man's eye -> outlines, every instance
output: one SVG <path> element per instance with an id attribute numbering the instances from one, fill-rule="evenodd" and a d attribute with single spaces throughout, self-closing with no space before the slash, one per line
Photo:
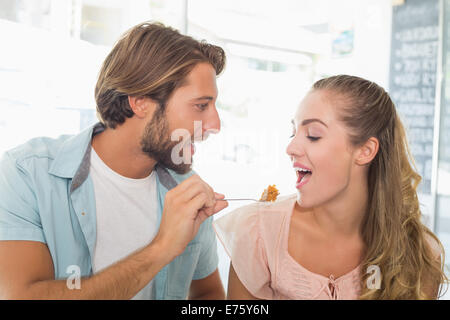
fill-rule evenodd
<path id="1" fill-rule="evenodd" d="M 289 138 L 291 138 L 295 137 L 296 132 L 293 132 Z"/>
<path id="2" fill-rule="evenodd" d="M 202 111 L 206 109 L 208 105 L 208 103 L 204 103 L 206 104 L 196 104 L 195 106 L 201 110 L 202 110 Z"/>
<path id="3" fill-rule="evenodd" d="M 308 136 L 307 137 L 308 139 L 312 141 L 316 141 L 320 139 L 320 137 Z"/>

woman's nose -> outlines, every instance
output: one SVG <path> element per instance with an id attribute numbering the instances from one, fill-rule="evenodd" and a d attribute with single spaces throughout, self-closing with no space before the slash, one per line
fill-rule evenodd
<path id="1" fill-rule="evenodd" d="M 288 145 L 286 149 L 286 153 L 292 158 L 293 157 L 298 157 L 303 155 L 304 154 L 304 150 L 302 145 L 300 141 L 297 136 L 294 136 Z"/>

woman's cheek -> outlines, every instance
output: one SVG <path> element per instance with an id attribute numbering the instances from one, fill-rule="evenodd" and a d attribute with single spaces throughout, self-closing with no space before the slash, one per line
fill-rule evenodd
<path id="1" fill-rule="evenodd" d="M 320 185 L 323 190 L 333 190 L 338 191 L 343 187 L 348 184 L 349 175 L 348 164 L 349 160 L 346 152 L 344 151 L 330 146 L 329 151 L 326 155 L 324 153 L 322 156 L 323 161 L 321 161 L 320 166 L 316 173 L 318 177 L 317 181 Z"/>

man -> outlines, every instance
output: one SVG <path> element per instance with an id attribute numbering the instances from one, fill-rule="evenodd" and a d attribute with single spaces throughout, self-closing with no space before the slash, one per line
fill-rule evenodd
<path id="1" fill-rule="evenodd" d="M 193 149 L 194 124 L 201 129 L 201 136 L 220 130 L 220 121 L 215 105 L 217 96 L 216 77 L 224 68 L 225 54 L 221 48 L 192 39 L 160 24 L 143 23 L 129 30 L 117 43 L 104 61 L 95 90 L 98 114 L 102 121 L 75 136 L 62 136 L 57 139 L 37 138 L 5 153 L 0 163 L 0 297 L 10 299 L 186 299 L 221 299 L 225 297 L 217 268 L 218 261 L 215 235 L 211 225 L 213 215 L 227 206 L 224 196 L 216 193 L 191 170 L 191 153 Z M 179 142 L 180 132 L 185 133 Z"/>

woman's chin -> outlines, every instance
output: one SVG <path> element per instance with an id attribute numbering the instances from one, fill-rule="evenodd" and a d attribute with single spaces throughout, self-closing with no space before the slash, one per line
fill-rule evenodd
<path id="1" fill-rule="evenodd" d="M 303 209 L 309 209 L 317 207 L 317 206 L 322 204 L 322 202 L 318 202 L 317 200 L 319 199 L 311 199 L 311 197 L 310 196 L 306 196 L 304 192 L 301 192 L 297 190 L 296 196 L 297 195 L 296 201 L 299 206 Z"/>
<path id="2" fill-rule="evenodd" d="M 308 207 L 307 200 L 306 202 L 304 198 L 305 198 L 303 194 L 297 190 L 297 197 L 296 201 L 299 206 L 303 208 L 307 208 Z"/>

